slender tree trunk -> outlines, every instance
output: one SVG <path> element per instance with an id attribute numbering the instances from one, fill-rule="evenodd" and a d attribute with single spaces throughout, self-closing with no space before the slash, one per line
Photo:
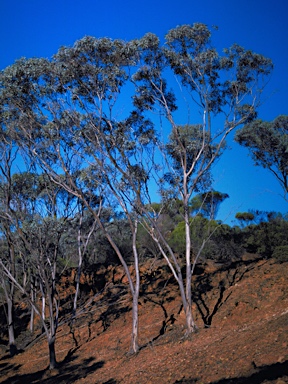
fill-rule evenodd
<path id="1" fill-rule="evenodd" d="M 80 280 L 82 268 L 83 260 L 83 255 L 84 257 L 89 242 L 93 232 L 95 230 L 98 218 L 94 220 L 94 222 L 92 226 L 84 243 L 83 245 L 82 242 L 81 230 L 83 218 L 83 212 L 82 212 L 79 223 L 78 230 L 77 240 L 78 246 L 78 265 L 76 279 L 76 286 L 74 299 L 72 313 L 72 317 L 73 319 L 76 315 L 77 305 L 78 295 L 79 297 Z"/>
<path id="2" fill-rule="evenodd" d="M 132 333 L 131 344 L 130 353 L 132 354 L 137 353 L 139 349 L 138 340 L 138 303 L 139 293 L 134 292 L 133 298 L 132 309 Z"/>
<path id="3" fill-rule="evenodd" d="M 76 287 L 73 305 L 72 316 L 72 318 L 74 318 L 76 314 L 77 307 L 77 303 L 79 292 L 80 281 L 82 266 L 83 259 L 82 255 L 81 242 L 81 231 L 82 219 L 83 217 L 81 216 L 79 224 L 77 240 L 78 244 L 78 265 L 76 279 Z"/>
<path id="4" fill-rule="evenodd" d="M 7 300 L 7 313 L 8 325 L 9 345 L 10 355 L 13 356 L 16 354 L 17 354 L 17 349 L 15 341 L 14 325 L 13 312 L 14 307 L 13 302 L 13 300 L 9 297 Z"/>
<path id="5" fill-rule="evenodd" d="M 189 247 L 189 252 L 186 252 L 186 257 L 188 261 L 188 268 L 186 264 L 186 273 L 188 276 L 188 281 L 186 280 L 186 290 L 185 287 L 182 273 L 180 267 L 174 255 L 172 250 L 169 251 L 171 257 L 175 264 L 176 270 L 174 268 L 171 262 L 162 247 L 154 232 L 150 233 L 151 236 L 156 243 L 161 253 L 166 261 L 178 284 L 182 301 L 184 311 L 186 320 L 186 335 L 187 335 L 197 330 L 197 327 L 194 321 L 192 313 L 191 285 L 191 267 L 190 254 L 191 244 Z M 189 221 L 187 221 L 188 225 L 186 227 L 186 237 L 188 233 L 188 241 L 190 241 L 190 230 Z M 161 237 L 163 242 L 169 250 L 169 246 L 165 239 L 162 235 L 160 230 L 158 230 L 158 233 Z M 189 233 L 187 230 L 189 228 Z"/>
<path id="6" fill-rule="evenodd" d="M 76 316 L 77 304 L 79 292 L 80 281 L 82 265 L 82 257 L 80 262 L 80 257 L 79 260 L 76 277 L 76 286 L 74 298 L 73 305 L 72 314 L 72 318 L 74 318 Z"/>
<path id="7" fill-rule="evenodd" d="M 30 292 L 31 306 L 30 323 L 30 332 L 33 333 L 34 331 L 34 321 L 35 311 L 34 306 L 36 299 L 36 290 L 34 277 L 31 274 Z"/>
<path id="8" fill-rule="evenodd" d="M 184 189 L 185 193 L 184 204 L 184 212 L 185 228 L 186 250 L 186 256 L 185 254 L 186 260 L 186 308 L 184 307 L 185 314 L 186 320 L 186 336 L 195 331 L 197 328 L 193 318 L 192 309 L 192 285 L 191 262 L 191 237 L 190 230 L 189 211 L 189 207 L 188 194 L 186 182 L 186 177 L 184 177 Z"/>
<path id="9" fill-rule="evenodd" d="M 137 219 L 134 224 L 134 228 L 133 232 L 132 243 L 134 259 L 134 265 L 136 277 L 135 286 L 133 290 L 131 289 L 133 297 L 132 308 L 132 333 L 131 346 L 130 353 L 137 353 L 139 349 L 138 340 L 138 303 L 140 286 L 140 282 L 139 261 L 137 248 L 136 241 L 138 224 Z"/>
<path id="10" fill-rule="evenodd" d="M 198 328 L 197 327 L 193 317 L 192 311 L 192 307 L 191 303 L 187 303 L 186 310 L 185 308 L 186 325 L 186 329 L 187 327 L 185 334 L 187 336 L 193 332 L 196 332 Z"/>
<path id="11" fill-rule="evenodd" d="M 192 310 L 191 299 L 189 303 L 189 301 L 187 297 L 186 298 L 186 294 L 183 281 L 181 275 L 178 279 L 178 283 L 179 287 L 185 315 L 186 323 L 186 329 L 185 336 L 187 336 L 191 333 L 196 331 L 197 327 L 194 321 Z"/>
<path id="12" fill-rule="evenodd" d="M 42 307 L 41 311 L 42 321 L 45 322 L 46 317 L 45 310 L 45 306 L 46 300 L 44 296 L 42 296 Z"/>
<path id="13" fill-rule="evenodd" d="M 49 369 L 53 369 L 57 367 L 56 355 L 55 348 L 55 335 L 53 335 L 48 337 L 49 355 Z"/>
<path id="14" fill-rule="evenodd" d="M 14 324 L 14 318 L 13 314 L 14 308 L 14 287 L 12 282 L 9 282 L 9 288 L 7 288 L 4 278 L 1 279 L 1 280 L 4 291 L 5 296 L 7 305 L 7 320 L 8 332 L 9 344 L 10 356 L 14 356 L 17 352 L 17 349 L 15 341 Z"/>
<path id="15" fill-rule="evenodd" d="M 50 333 L 48 338 L 49 350 L 50 369 L 54 369 L 57 365 L 55 349 L 56 334 L 58 325 L 59 305 L 57 300 L 56 281 L 56 260 L 53 264 L 52 279 L 52 287 L 49 286 L 48 279 L 46 282 L 49 313 Z M 54 314 L 54 309 L 55 311 L 55 317 Z"/>
<path id="16" fill-rule="evenodd" d="M 35 332 L 34 331 L 34 322 L 35 312 L 33 306 L 31 308 L 30 319 L 29 328 L 31 333 Z"/>

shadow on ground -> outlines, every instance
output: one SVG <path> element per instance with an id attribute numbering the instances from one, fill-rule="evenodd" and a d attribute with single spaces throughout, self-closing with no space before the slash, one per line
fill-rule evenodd
<path id="1" fill-rule="evenodd" d="M 95 371 L 99 369 L 104 366 L 104 361 L 93 361 L 96 360 L 92 357 L 87 359 L 80 360 L 82 361 L 76 364 L 75 363 L 76 358 L 79 362 L 79 355 L 71 353 L 69 353 L 63 361 L 59 363 L 57 369 L 50 371 L 48 368 L 43 370 L 38 371 L 34 373 L 21 375 L 19 374 L 12 374 L 21 366 L 13 366 L 13 364 L 5 363 L 1 363 L 0 367 L 1 371 L 7 373 L 8 369 L 11 373 L 11 377 L 2 382 L 2 384 L 21 384 L 25 383 L 34 384 L 38 383 L 45 384 L 53 384 L 57 382 L 57 384 L 64 384 L 71 383 L 77 380 L 85 378 Z M 113 378 L 111 382 L 114 383 Z"/>
<path id="2" fill-rule="evenodd" d="M 283 362 L 265 366 L 258 368 L 256 372 L 249 376 L 238 377 L 226 379 L 222 379 L 214 382 L 210 384 L 260 384 L 267 380 L 276 380 L 288 376 L 288 361 Z M 186 384 L 199 383 L 198 379 L 190 378 L 191 379 L 186 379 L 174 382 L 177 384 Z"/>

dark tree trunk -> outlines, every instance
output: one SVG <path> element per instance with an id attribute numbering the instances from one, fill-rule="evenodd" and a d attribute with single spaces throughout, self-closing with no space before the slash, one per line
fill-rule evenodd
<path id="1" fill-rule="evenodd" d="M 17 354 L 17 349 L 15 341 L 14 327 L 13 314 L 13 301 L 9 298 L 7 301 L 7 312 L 8 324 L 9 344 L 10 355 L 13 356 L 16 354 Z"/>
<path id="2" fill-rule="evenodd" d="M 50 370 L 56 368 L 57 366 L 56 356 L 55 349 L 55 337 L 53 336 L 48 340 L 49 350 L 49 368 Z"/>

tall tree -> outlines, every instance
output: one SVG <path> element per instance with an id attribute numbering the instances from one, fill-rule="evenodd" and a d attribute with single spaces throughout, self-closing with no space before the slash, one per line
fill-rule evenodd
<path id="1" fill-rule="evenodd" d="M 7 243 L 7 252 L 3 253 L 1 257 L 12 276 L 16 278 L 16 264 L 15 235 L 13 224 L 10 219 L 11 217 L 11 206 L 13 197 L 12 178 L 12 167 L 17 156 L 17 148 L 13 144 L 6 136 L 4 131 L 0 131 L 0 136 L 0 216 L 0 232 L 2 239 Z M 6 277 L 0 269 L 0 283 L 4 291 L 7 307 L 7 321 L 9 340 L 10 355 L 13 356 L 17 351 L 14 330 L 14 304 L 15 288 L 13 283 L 9 280 Z"/>
<path id="2" fill-rule="evenodd" d="M 14 116 L 18 123 L 13 133 L 38 166 L 42 167 L 56 185 L 60 185 L 80 200 L 93 216 L 110 243 L 122 264 L 128 279 L 133 299 L 133 326 L 131 351 L 135 353 L 138 349 L 138 299 L 140 283 L 136 242 L 138 215 L 129 204 L 129 183 L 134 183 L 134 200 L 139 194 L 138 189 L 145 178 L 137 164 L 137 157 L 142 155 L 136 149 L 136 138 L 144 145 L 147 138 L 149 143 L 149 124 L 142 123 L 137 114 L 133 113 L 119 121 L 115 120 L 119 110 L 118 102 L 120 92 L 128 77 L 129 64 L 133 66 L 135 49 L 120 40 L 100 39 L 87 37 L 80 40 L 71 48 L 61 48 L 51 63 L 45 60 L 30 60 L 17 62 L 13 68 L 8 68 L 2 79 L 4 101 L 10 116 Z M 135 284 L 124 256 L 102 219 L 102 209 L 104 202 L 108 208 L 116 202 L 128 219 L 133 240 L 133 249 L 136 278 Z M 91 197 L 98 195 L 98 208 L 93 207 L 94 201 Z M 14 86 L 18 89 L 15 96 Z M 11 82 L 11 76 L 15 81 Z"/>
<path id="3" fill-rule="evenodd" d="M 22 270 L 15 274 L 1 254 L 0 263 L 3 274 L 10 283 L 25 295 L 35 313 L 39 315 L 44 330 L 46 334 L 49 350 L 49 360 L 50 368 L 53 369 L 57 365 L 55 347 L 56 335 L 58 324 L 60 299 L 57 290 L 57 280 L 61 273 L 59 266 L 59 258 L 64 255 L 64 248 L 61 239 L 65 231 L 67 219 L 73 210 L 69 193 L 63 194 L 56 184 L 47 184 L 49 178 L 26 172 L 19 174 L 14 174 L 11 179 L 12 189 L 9 214 L 6 214 L 6 220 L 14 230 L 13 243 L 18 256 L 17 265 L 22 266 Z M 34 291 L 35 286 L 39 287 L 42 307 L 38 303 Z M 27 284 L 30 279 L 32 288 Z M 30 320 L 33 321 L 33 315 Z"/>
<path id="4" fill-rule="evenodd" d="M 165 116 L 171 127 L 169 144 L 161 146 L 163 157 L 166 164 L 166 177 L 157 180 L 164 198 L 179 198 L 183 205 L 183 219 L 185 223 L 186 265 L 186 281 L 184 289 L 184 277 L 176 257 L 158 227 L 158 235 L 154 236 L 157 222 L 150 225 L 150 233 L 157 242 L 179 285 L 186 317 L 187 334 L 194 331 L 196 327 L 192 314 L 192 303 L 191 280 L 194 268 L 205 242 L 201 246 L 192 262 L 192 250 L 190 226 L 190 198 L 208 181 L 211 168 L 224 149 L 227 135 L 242 124 L 252 121 L 255 117 L 260 95 L 265 84 L 265 79 L 272 69 L 272 64 L 269 59 L 245 49 L 236 44 L 225 50 L 222 56 L 213 47 L 211 41 L 211 33 L 206 25 L 198 23 L 191 25 L 183 25 L 169 31 L 166 37 L 166 46 L 161 48 L 157 36 L 148 33 L 140 40 L 141 66 L 132 78 L 138 87 L 133 103 L 143 113 L 159 112 Z M 183 106 L 187 105 L 186 100 L 189 100 L 188 106 L 187 119 L 194 118 L 197 124 L 179 124 L 179 119 L 183 120 L 183 113 L 179 114 L 178 109 L 183 112 Z M 166 75 L 170 68 L 177 80 L 173 91 L 168 86 Z M 146 217 L 151 221 L 151 215 Z M 180 84 L 180 91 L 176 88 Z M 184 102 L 180 102 L 182 95 Z"/>
<path id="5" fill-rule="evenodd" d="M 266 122 L 262 120 L 256 120 L 247 124 L 236 133 L 235 140 L 241 145 L 247 147 L 256 166 L 261 166 L 269 170 L 276 178 L 280 184 L 284 192 L 284 198 L 288 201 L 288 115 L 281 115 L 271 122 Z"/>
<path id="6" fill-rule="evenodd" d="M 212 220 L 215 220 L 218 211 L 221 203 L 230 196 L 226 193 L 222 193 L 218 191 L 210 190 L 212 191 L 205 192 L 198 194 L 192 199 L 191 204 L 191 212 L 198 213 L 202 214 L 203 216 Z"/>
<path id="7" fill-rule="evenodd" d="M 270 73 L 272 65 L 270 60 L 236 45 L 227 50 L 221 57 L 211 45 L 211 33 L 205 25 L 199 24 L 179 26 L 167 33 L 165 46 L 161 47 L 158 37 L 150 33 L 139 39 L 126 43 L 119 40 L 82 38 L 72 48 L 62 47 L 52 61 L 41 59 L 22 60 L 7 68 L 1 75 L 0 101 L 5 107 L 13 133 L 18 141 L 50 176 L 53 181 L 81 200 L 94 216 L 124 266 L 133 298 L 133 325 L 132 350 L 137 351 L 136 334 L 137 317 L 136 298 L 139 293 L 138 252 L 135 242 L 138 223 L 142 225 L 152 237 L 169 266 L 179 285 L 186 318 L 187 334 L 196 329 L 192 314 L 192 302 L 191 281 L 194 268 L 205 242 L 195 252 L 191 243 L 190 228 L 190 203 L 192 195 L 210 187 L 212 165 L 224 150 L 226 137 L 233 129 L 254 119 L 263 84 L 260 80 Z M 135 284 L 119 248 L 101 221 L 101 209 L 96 212 L 91 207 L 87 193 L 91 191 L 101 198 L 101 206 L 113 198 L 125 213 L 130 224 L 135 262 L 136 279 Z M 159 215 L 173 199 L 181 200 L 183 220 L 185 224 L 185 252 L 186 274 L 182 273 L 181 267 L 159 224 Z M 169 139 L 162 140 L 161 127 L 157 135 L 151 121 L 155 121 L 155 112 L 166 118 L 170 131 Z M 156 212 L 151 204 L 154 186 L 159 190 L 162 208 Z M 183 125 L 183 113 L 178 113 L 186 104 L 179 101 L 181 97 L 189 101 L 188 111 L 193 108 L 193 116 L 186 112 L 187 120 Z M 133 105 L 127 103 L 127 95 L 123 96 L 124 89 L 132 97 Z M 155 145 L 159 153 L 154 157 Z M 132 83 L 137 88 L 133 94 Z M 213 122 L 218 115 L 217 126 Z M 192 263 L 192 254 L 196 255 Z"/>

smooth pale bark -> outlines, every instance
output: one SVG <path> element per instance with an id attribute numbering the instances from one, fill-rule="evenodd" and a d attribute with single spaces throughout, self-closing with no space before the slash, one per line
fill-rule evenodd
<path id="1" fill-rule="evenodd" d="M 57 364 L 56 357 L 55 349 L 56 333 L 58 325 L 59 308 L 59 304 L 55 298 L 55 287 L 51 290 L 46 280 L 47 292 L 48 303 L 49 315 L 49 327 L 42 315 L 41 308 L 37 306 L 36 302 L 32 302 L 31 299 L 29 300 L 31 305 L 34 309 L 35 313 L 39 316 L 42 322 L 42 325 L 46 335 L 49 349 L 49 365 L 50 369 L 55 368 Z M 4 273 L 20 292 L 28 298 L 29 298 L 29 294 L 24 287 L 20 284 L 6 267 L 0 259 L 0 265 L 2 268 Z M 54 308 L 55 310 L 55 317 L 54 314 Z M 55 273 L 57 272 L 55 271 L 52 272 Z M 55 276 L 53 273 L 53 277 Z"/>
<path id="2" fill-rule="evenodd" d="M 185 335 L 188 335 L 193 332 L 197 331 L 197 327 L 194 320 L 192 312 L 192 292 L 191 287 L 192 281 L 193 269 L 194 265 L 197 260 L 194 261 L 192 269 L 191 266 L 191 260 L 190 256 L 191 250 L 191 244 L 190 229 L 189 220 L 187 217 L 187 221 L 185 227 L 186 241 L 188 245 L 186 249 L 186 283 L 185 285 L 184 280 L 180 265 L 177 260 L 175 255 L 162 233 L 159 227 L 156 222 L 150 222 L 150 220 L 146 221 L 145 227 L 157 245 L 160 252 L 164 258 L 168 265 L 178 284 L 182 301 L 185 316 L 186 320 L 186 330 Z M 167 251 L 162 247 L 161 242 L 164 244 Z M 155 231 L 158 234 L 159 238 L 157 237 Z M 149 217 L 149 212 L 146 216 Z"/>
<path id="3" fill-rule="evenodd" d="M 83 255 L 85 255 L 86 250 L 91 237 L 96 227 L 97 221 L 98 220 L 94 220 L 94 222 L 83 245 L 82 246 L 83 241 L 81 232 L 81 228 L 83 219 L 83 215 L 81 215 L 79 223 L 77 238 L 78 248 L 78 262 L 76 278 L 76 285 L 74 298 L 73 302 L 72 317 L 73 319 L 76 315 L 77 307 L 77 302 L 79 294 L 80 286 L 80 280 L 82 268 L 83 260 Z"/>
<path id="4" fill-rule="evenodd" d="M 10 356 L 14 356 L 17 352 L 16 342 L 15 342 L 14 321 L 14 286 L 12 282 L 10 280 L 9 285 L 9 289 L 6 285 L 6 284 L 3 277 L 2 280 L 2 287 L 3 287 L 7 305 L 7 320 L 8 334 L 9 346 Z"/>
<path id="5" fill-rule="evenodd" d="M 10 355 L 13 356 L 16 354 L 17 354 L 17 349 L 15 341 L 14 325 L 13 312 L 14 307 L 13 302 L 14 301 L 10 298 L 8 298 L 7 301 L 7 311 L 8 325 L 9 345 Z"/>
<path id="6" fill-rule="evenodd" d="M 135 286 L 131 289 L 133 297 L 132 306 L 132 336 L 130 353 L 137 353 L 139 349 L 138 340 L 138 335 L 139 331 L 138 326 L 139 326 L 138 321 L 138 304 L 140 285 L 139 261 L 136 242 L 137 234 L 137 227 L 138 225 L 137 220 L 134 224 L 133 236 L 132 240 L 133 244 L 134 265 L 136 277 Z"/>
<path id="7" fill-rule="evenodd" d="M 34 278 L 35 277 L 31 276 L 30 293 L 30 297 L 31 303 L 34 303 L 31 305 L 30 322 L 30 332 L 33 333 L 34 329 L 34 325 L 35 311 L 34 307 L 36 299 L 36 290 Z"/>
<path id="8" fill-rule="evenodd" d="M 138 301 L 139 293 L 135 293 L 135 291 L 133 296 L 132 311 L 133 314 L 132 319 L 132 333 L 131 344 L 130 353 L 132 354 L 137 353 L 139 349 L 138 338 Z"/>

